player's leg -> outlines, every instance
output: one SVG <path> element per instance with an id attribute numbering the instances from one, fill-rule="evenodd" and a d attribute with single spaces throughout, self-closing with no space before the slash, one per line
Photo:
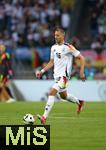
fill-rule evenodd
<path id="1" fill-rule="evenodd" d="M 2 85 L 3 83 L 2 90 L 2 95 L 4 96 L 5 100 L 5 102 L 9 103 L 14 102 L 16 101 L 11 97 L 11 95 L 7 89 L 9 89 L 5 87 L 7 87 L 7 82 L 8 80 L 6 76 L 4 76 L 2 80 Z"/>
<path id="2" fill-rule="evenodd" d="M 4 87 L 2 87 L 2 92 L 1 93 L 3 98 L 5 102 L 9 100 L 10 98 L 10 97 Z"/>
<path id="3" fill-rule="evenodd" d="M 4 76 L 2 82 L 4 83 L 4 87 L 7 92 L 10 96 L 12 99 L 13 97 L 13 96 L 11 92 L 11 91 L 8 86 L 9 82 L 8 78 L 6 77 L 8 76 Z"/>
<path id="4" fill-rule="evenodd" d="M 49 93 L 48 98 L 47 105 L 46 103 L 45 110 L 43 115 L 46 119 L 47 118 L 54 104 L 55 98 L 55 94 L 56 96 L 57 90 L 53 88 L 52 88 Z"/>
<path id="5" fill-rule="evenodd" d="M 6 92 L 5 92 L 3 80 L 3 76 L 4 75 L 0 74 L 0 94 L 1 100 L 2 102 L 7 100 L 8 99 L 9 99 L 8 93 Z"/>
<path id="6" fill-rule="evenodd" d="M 60 92 L 59 92 L 61 97 L 64 99 L 65 99 L 70 102 L 76 103 L 78 105 L 77 112 L 79 113 L 80 112 L 83 105 L 84 105 L 84 101 L 80 100 L 76 97 L 68 93 L 67 92 L 66 88 L 68 83 L 68 81 L 67 77 L 61 77 L 58 83 L 58 85 L 60 88 Z M 64 88 L 63 89 L 63 87 L 64 87 Z"/>
<path id="7" fill-rule="evenodd" d="M 13 96 L 8 86 L 5 86 L 6 91 L 7 91 L 11 98 L 13 98 Z"/>
<path id="8" fill-rule="evenodd" d="M 74 103 L 79 104 L 79 99 L 76 97 L 68 93 L 66 92 L 68 91 L 64 91 L 59 93 L 62 99 L 65 99 L 70 102 Z"/>
<path id="9" fill-rule="evenodd" d="M 42 124 L 45 124 L 46 120 L 46 119 L 48 116 L 54 104 L 55 98 L 55 94 L 56 96 L 57 90 L 55 88 L 51 88 L 51 89 L 48 96 L 48 100 L 45 107 L 44 114 L 42 116 L 38 115 L 37 116 L 41 121 Z"/>
<path id="10" fill-rule="evenodd" d="M 77 113 L 81 113 L 80 112 L 84 104 L 84 101 L 82 100 L 80 100 L 76 97 L 68 93 L 66 92 L 68 91 L 63 91 L 59 93 L 62 99 L 64 99 L 70 102 L 75 103 L 78 105 L 77 109 Z"/>

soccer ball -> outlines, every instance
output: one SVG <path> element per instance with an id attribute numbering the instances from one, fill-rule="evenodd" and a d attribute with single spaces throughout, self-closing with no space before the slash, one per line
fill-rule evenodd
<path id="1" fill-rule="evenodd" d="M 28 114 L 24 115 L 23 119 L 25 124 L 34 124 L 35 120 L 34 116 L 31 114 Z"/>

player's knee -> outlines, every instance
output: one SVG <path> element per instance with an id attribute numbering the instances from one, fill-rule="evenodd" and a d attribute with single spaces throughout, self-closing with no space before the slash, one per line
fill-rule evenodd
<path id="1" fill-rule="evenodd" d="M 55 96 L 55 95 L 51 90 L 48 95 L 49 96 Z"/>
<path id="2" fill-rule="evenodd" d="M 51 90 L 48 95 L 49 96 L 55 96 L 56 95 L 56 91 L 52 90 Z"/>
<path id="3" fill-rule="evenodd" d="M 57 90 L 53 89 L 51 89 L 48 95 L 49 96 L 55 96 L 57 92 Z"/>

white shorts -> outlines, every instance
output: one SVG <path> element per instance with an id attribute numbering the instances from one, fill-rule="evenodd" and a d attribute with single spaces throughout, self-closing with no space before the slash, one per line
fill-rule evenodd
<path id="1" fill-rule="evenodd" d="M 55 79 L 55 82 L 53 86 L 51 87 L 55 89 L 60 93 L 66 91 L 67 89 L 68 80 L 67 77 L 60 77 L 59 79 Z M 65 79 L 64 80 L 64 78 L 65 78 Z"/>

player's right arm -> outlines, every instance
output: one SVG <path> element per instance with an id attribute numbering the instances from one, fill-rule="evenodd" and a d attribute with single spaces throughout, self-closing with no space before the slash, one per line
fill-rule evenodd
<path id="1" fill-rule="evenodd" d="M 38 71 L 36 71 L 36 76 L 37 78 L 41 78 L 41 77 L 43 74 L 44 73 L 49 70 L 49 69 L 53 67 L 54 63 L 54 60 L 52 58 L 43 69 L 42 67 L 42 70 Z"/>
<path id="2" fill-rule="evenodd" d="M 51 50 L 50 60 L 44 68 L 41 69 L 43 70 L 37 71 L 36 72 L 36 76 L 37 78 L 41 78 L 41 77 L 43 74 L 44 73 L 49 70 L 49 69 L 53 67 L 54 63 L 54 49 L 52 45 Z"/>

